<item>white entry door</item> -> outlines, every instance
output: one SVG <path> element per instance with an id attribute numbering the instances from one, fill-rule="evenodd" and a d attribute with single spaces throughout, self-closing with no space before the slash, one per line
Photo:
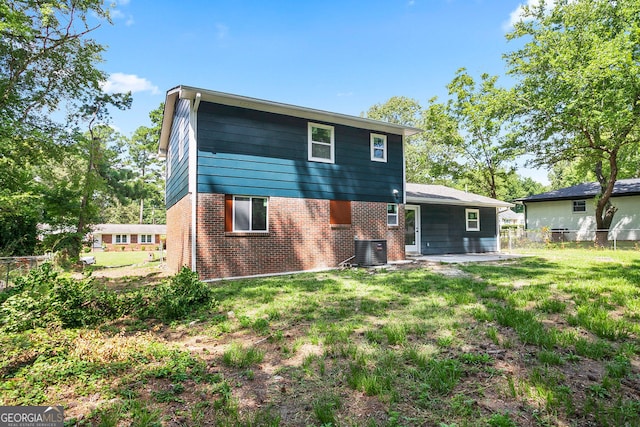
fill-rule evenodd
<path id="1" fill-rule="evenodd" d="M 420 254 L 420 207 L 413 205 L 405 205 L 405 252 L 408 254 Z"/>

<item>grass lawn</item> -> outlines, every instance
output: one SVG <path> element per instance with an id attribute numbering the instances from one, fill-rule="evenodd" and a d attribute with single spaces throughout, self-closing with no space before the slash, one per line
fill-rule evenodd
<path id="1" fill-rule="evenodd" d="M 351 270 L 212 283 L 216 305 L 193 308 L 191 316 L 170 323 L 131 315 L 86 328 L 52 327 L 0 333 L 0 405 L 64 405 L 70 425 L 131 426 L 425 426 L 639 426 L 640 420 L 640 251 L 537 250 L 532 257 L 507 262 L 458 266 L 432 265 L 394 271 Z"/>
<path id="2" fill-rule="evenodd" d="M 86 253 L 81 254 L 81 257 L 86 256 L 94 256 L 96 260 L 95 267 L 111 267 L 124 266 L 144 263 L 150 260 L 149 254 L 152 254 L 154 260 L 159 260 L 160 255 L 160 251 L 111 251 L 107 252 L 99 251 Z"/>

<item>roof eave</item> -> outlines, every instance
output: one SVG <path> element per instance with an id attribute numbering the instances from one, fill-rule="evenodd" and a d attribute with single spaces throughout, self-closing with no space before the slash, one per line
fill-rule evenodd
<path id="1" fill-rule="evenodd" d="M 411 196 L 407 195 L 407 203 L 409 204 L 416 203 L 418 204 L 422 203 L 426 204 L 447 205 L 465 206 L 482 207 L 511 207 L 515 206 L 514 204 L 507 202 L 498 201 L 494 202 L 478 201 L 467 201 L 456 199 L 443 199 L 439 198 L 419 197 Z"/>
<path id="2" fill-rule="evenodd" d="M 158 154 L 162 157 L 166 157 L 169 141 L 176 99 L 180 94 L 180 86 L 167 91 L 164 107 L 159 143 Z"/>
<path id="3" fill-rule="evenodd" d="M 180 99 L 195 99 L 197 93 L 200 93 L 203 101 L 227 105 L 292 116 L 338 124 L 374 130 L 407 137 L 420 133 L 421 129 L 354 116 L 276 102 L 220 92 L 187 86 L 180 86 L 171 90 L 178 91 Z"/>

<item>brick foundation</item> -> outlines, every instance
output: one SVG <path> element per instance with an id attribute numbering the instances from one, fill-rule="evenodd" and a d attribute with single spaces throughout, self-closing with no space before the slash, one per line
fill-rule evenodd
<path id="1" fill-rule="evenodd" d="M 176 272 L 180 270 L 182 266 L 191 266 L 191 196 L 187 195 L 174 205 L 167 210 L 167 240 L 166 244 L 167 258 L 167 263 L 170 270 Z"/>
<path id="2" fill-rule="evenodd" d="M 387 227 L 386 203 L 362 202 L 352 202 L 352 225 L 330 225 L 330 200 L 269 197 L 269 233 L 237 233 L 225 232 L 225 196 L 220 194 L 199 194 L 197 210 L 197 269 L 202 279 L 206 279 L 311 270 L 336 266 L 354 255 L 354 239 L 387 239 L 388 261 L 404 259 L 404 211 L 401 204 L 399 211 L 399 226 Z M 167 256 L 170 268 L 176 270 L 182 265 L 189 265 L 190 234 L 189 227 L 190 199 L 188 195 L 167 212 Z"/>

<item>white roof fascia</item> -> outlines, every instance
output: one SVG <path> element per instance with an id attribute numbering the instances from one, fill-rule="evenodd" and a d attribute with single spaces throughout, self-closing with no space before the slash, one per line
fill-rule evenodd
<path id="1" fill-rule="evenodd" d="M 422 132 L 421 129 L 354 116 L 292 105 L 231 94 L 186 86 L 179 86 L 168 91 L 165 106 L 163 123 L 159 147 L 159 151 L 161 155 L 165 154 L 169 138 L 171 123 L 168 118 L 172 117 L 176 95 L 181 99 L 195 99 L 198 93 L 201 93 L 202 101 L 215 103 L 273 113 L 303 118 L 310 120 L 327 122 L 337 124 L 400 135 L 407 137 Z"/>
<path id="2" fill-rule="evenodd" d="M 420 204 L 420 203 L 442 205 L 470 206 L 477 207 L 512 207 L 516 205 L 507 202 L 498 201 L 494 202 L 487 202 L 475 201 L 471 200 L 467 201 L 454 199 L 432 198 L 424 197 L 419 197 L 407 196 L 407 203 Z"/>

